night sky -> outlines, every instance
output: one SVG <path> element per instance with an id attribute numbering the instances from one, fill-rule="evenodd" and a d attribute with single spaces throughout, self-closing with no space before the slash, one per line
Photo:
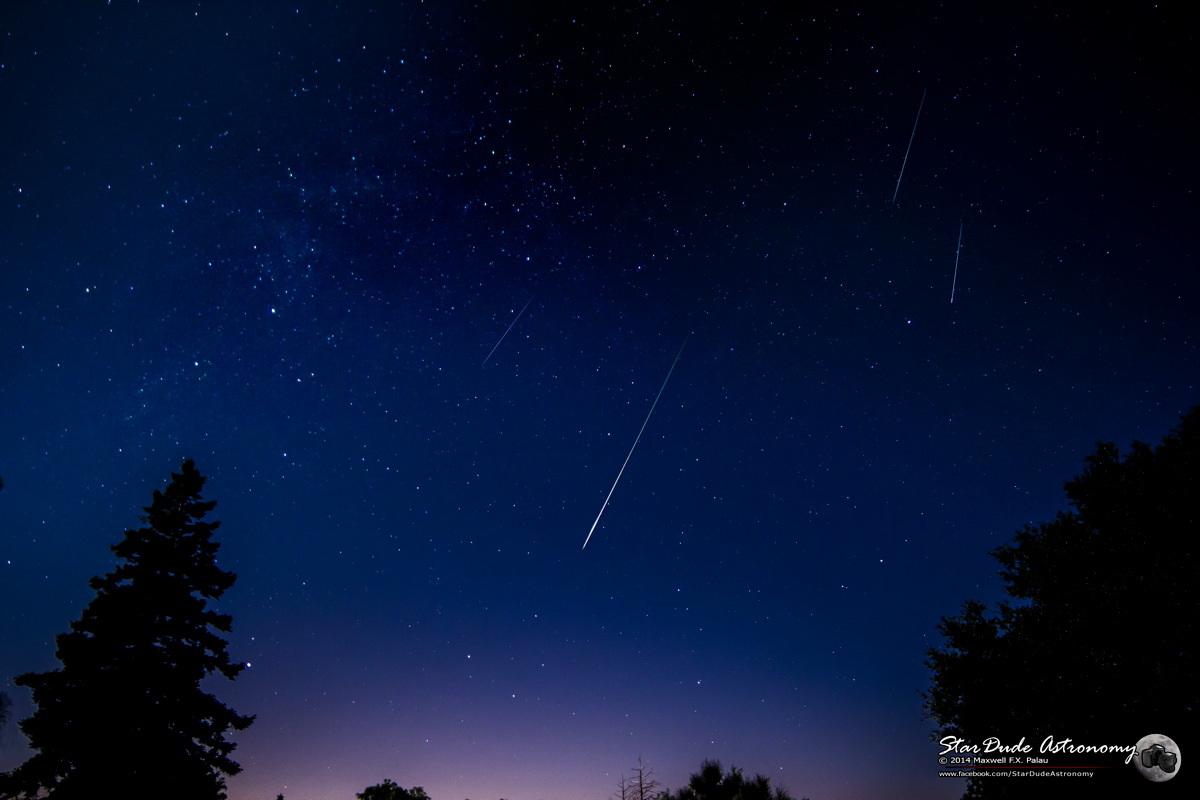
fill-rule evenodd
<path id="1" fill-rule="evenodd" d="M 957 797 L 964 784 L 937 778 L 933 723 L 923 719 L 924 652 L 964 600 L 1002 596 L 992 549 L 1066 507 L 1062 488 L 1097 442 L 1158 441 L 1199 398 L 1195 37 L 1181 2 L 1054 10 L 1053 4 L 878 4 L 377 2 L 15 2 L 0 9 L 0 683 L 20 720 L 33 709 L 12 676 L 55 667 L 54 641 L 93 596 L 86 580 L 115 566 L 109 550 L 184 458 L 195 458 L 221 523 L 219 565 L 239 578 L 217 607 L 233 616 L 230 654 L 251 668 L 204 686 L 257 723 L 240 735 L 230 800 L 345 800 L 387 777 L 437 800 L 604 800 L 640 756 L 667 788 L 679 788 L 705 757 L 721 759 L 816 800 Z M 29 754 L 11 722 L 0 737 L 0 770 Z M 644 422 L 645 428 L 586 549 L 580 549 Z"/>

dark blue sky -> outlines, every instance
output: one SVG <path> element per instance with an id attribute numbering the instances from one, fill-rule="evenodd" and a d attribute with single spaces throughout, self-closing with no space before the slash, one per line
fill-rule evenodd
<path id="1" fill-rule="evenodd" d="M 956 797 L 964 786 L 937 778 L 932 723 L 922 720 L 923 653 L 964 599 L 1000 597 L 992 549 L 1064 507 L 1061 487 L 1098 441 L 1158 440 L 1199 397 L 1194 38 L 1178 3 L 1112 12 L 1015 4 L 924 6 L 652 3 L 634 4 L 111 2 L 5 2 L 0 21 L 0 557 L 0 679 L 55 666 L 53 641 L 92 597 L 86 580 L 113 567 L 108 549 L 186 456 L 208 476 L 224 567 L 240 576 L 219 607 L 235 618 L 230 652 L 252 668 L 211 691 L 258 722 L 240 736 L 231 800 L 347 798 L 386 777 L 442 800 L 603 800 L 640 756 L 673 789 L 707 757 L 744 767 L 816 800 Z M 687 344 L 586 550 L 580 549 L 685 337 Z M 13 725 L 0 736 L 0 769 L 27 756 Z M 960 223 L 963 236 L 953 303 L 949 303 Z M 0 683 L 27 716 L 27 693 Z"/>

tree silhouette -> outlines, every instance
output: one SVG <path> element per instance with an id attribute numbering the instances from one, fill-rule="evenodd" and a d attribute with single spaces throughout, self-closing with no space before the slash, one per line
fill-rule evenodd
<path id="1" fill-rule="evenodd" d="M 231 618 L 208 610 L 206 601 L 218 599 L 234 582 L 236 576 L 215 566 L 216 543 L 210 537 L 219 523 L 201 520 L 215 505 L 199 496 L 205 481 L 189 459 L 163 492 L 155 491 L 140 529 L 126 531 L 123 540 L 110 548 L 121 562 L 109 575 L 90 579 L 96 594 L 69 632 L 56 637 L 60 669 L 18 676 L 13 683 L 30 688 L 37 711 L 19 724 L 35 754 L 12 772 L 0 775 L 0 795 L 7 797 L 47 797 L 58 800 L 120 796 L 132 800 L 169 796 L 186 800 L 224 799 L 225 777 L 241 770 L 229 756 L 235 745 L 223 738 L 227 730 L 244 730 L 254 718 L 239 715 L 199 688 L 200 681 L 214 671 L 232 680 L 243 667 L 230 661 L 224 640 L 217 632 L 229 633 Z"/>
<path id="2" fill-rule="evenodd" d="M 933 679 L 925 703 L 927 716 L 943 728 L 934 737 L 953 735 L 977 744 L 993 736 L 1010 745 L 1023 737 L 1036 748 L 1047 735 L 1080 743 L 1132 745 L 1149 732 L 1175 736 L 1195 730 L 1200 684 L 1196 655 L 1200 624 L 1200 542 L 1200 521 L 1196 501 L 1200 496 L 1200 409 L 1196 407 L 1154 448 L 1136 441 L 1123 461 L 1113 443 L 1099 443 L 1081 475 L 1064 484 L 1071 510 L 1037 526 L 1026 525 L 1011 543 L 994 550 L 1009 597 L 991 617 L 983 604 L 969 600 L 958 617 L 943 618 L 939 627 L 946 644 L 926 652 Z M 966 797 L 1039 796 L 1063 791 L 1053 780 L 1040 781 L 970 780 Z M 1120 796 L 1144 780 L 1132 768 L 1101 770 L 1103 778 L 1085 789 L 1090 796 Z M 1179 791 L 1177 780 L 1155 786 L 1156 790 Z"/>
<path id="3" fill-rule="evenodd" d="M 624 775 L 623 775 L 618 778 L 617 788 L 611 796 L 611 800 L 630 800 L 630 790 L 629 783 Z"/>
<path id="4" fill-rule="evenodd" d="M 692 774 L 689 784 L 673 794 L 668 793 L 664 800 L 794 800 L 785 789 L 778 787 L 772 788 L 768 778 L 760 774 L 748 779 L 738 767 L 731 767 L 727 774 L 719 761 L 705 760 L 702 764 L 699 772 Z"/>
<path id="5" fill-rule="evenodd" d="M 640 756 L 637 765 L 631 768 L 631 777 L 621 776 L 611 800 L 658 800 L 669 794 L 661 789 L 661 783 L 652 777 L 653 771 L 645 765 Z"/>
<path id="6" fill-rule="evenodd" d="M 630 800 L 656 800 L 664 794 L 660 782 L 654 779 L 652 770 L 645 766 L 640 756 L 637 766 L 632 769 L 632 776 L 630 782 Z"/>
<path id="7" fill-rule="evenodd" d="M 389 779 L 385 779 L 382 783 L 368 787 L 361 793 L 356 793 L 357 800 L 430 800 L 422 787 L 416 785 L 410 790 L 406 790 Z"/>

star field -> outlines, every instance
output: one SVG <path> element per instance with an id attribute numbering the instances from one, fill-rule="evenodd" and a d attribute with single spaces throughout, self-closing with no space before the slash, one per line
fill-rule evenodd
<path id="1" fill-rule="evenodd" d="M 1097 441 L 1158 441 L 1199 398 L 1192 34 L 1174 5 L 1112 11 L 1005 4 L 974 6 L 615 4 L 113 2 L 5 4 L 0 20 L 0 409 L 0 678 L 20 720 L 32 707 L 10 677 L 55 666 L 53 642 L 89 600 L 88 578 L 112 568 L 108 549 L 186 456 L 208 477 L 222 567 L 239 575 L 219 609 L 234 616 L 229 652 L 251 668 L 209 690 L 256 723 L 239 736 L 231 800 L 348 798 L 387 777 L 442 800 L 607 798 L 639 755 L 674 790 L 708 757 L 746 768 L 813 800 L 958 797 L 963 785 L 935 778 L 933 723 L 922 720 L 923 659 L 940 617 L 1001 595 L 991 550 L 1065 506 L 1061 490 Z M 579 550 L 683 340 L 685 347 L 585 551 Z M 0 770 L 29 754 L 12 723 L 0 735 Z M 840 747 L 856 752 L 854 769 L 835 764 Z"/>

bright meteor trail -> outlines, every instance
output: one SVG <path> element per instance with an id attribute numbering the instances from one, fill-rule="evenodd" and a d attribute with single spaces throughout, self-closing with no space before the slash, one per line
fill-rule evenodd
<path id="1" fill-rule="evenodd" d="M 485 358 L 481 364 L 481 367 L 485 365 L 487 361 L 496 350 L 507 334 L 513 327 L 532 301 L 533 297 L 531 296 L 529 300 L 516 316 Z"/>
<path id="2" fill-rule="evenodd" d="M 923 93 L 910 138 L 903 161 L 895 189 L 892 202 L 895 203 L 899 187 L 911 148 L 920 115 L 927 92 L 927 87 Z"/>
<path id="3" fill-rule="evenodd" d="M 666 385 L 681 355 L 687 340 L 687 336 L 681 346 L 669 370 L 633 444 L 590 530 L 581 549 L 585 549 L 600 520 L 631 457 Z"/>
<path id="4" fill-rule="evenodd" d="M 954 303 L 954 294 L 956 285 L 957 273 L 959 262 L 959 258 L 961 251 L 962 229 L 962 224 L 960 221 L 960 226 L 958 238 L 958 244 L 956 250 L 956 256 L 952 284 L 952 288 L 950 298 L 950 303 Z"/>

